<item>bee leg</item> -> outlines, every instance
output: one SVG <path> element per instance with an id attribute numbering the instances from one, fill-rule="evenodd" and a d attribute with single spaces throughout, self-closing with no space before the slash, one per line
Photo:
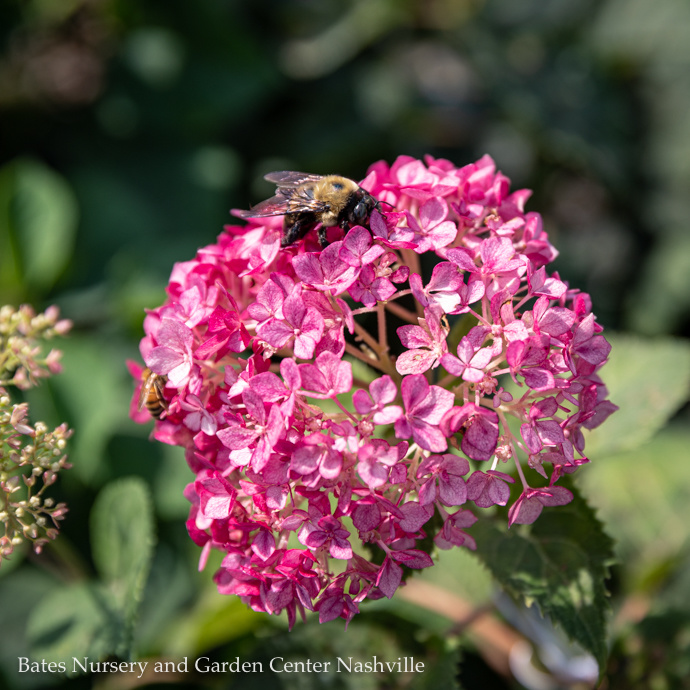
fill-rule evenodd
<path id="1" fill-rule="evenodd" d="M 318 240 L 321 247 L 324 248 L 328 246 L 327 233 L 328 228 L 322 224 L 318 229 Z"/>
<path id="2" fill-rule="evenodd" d="M 327 233 L 330 228 L 336 226 L 332 225 L 327 226 L 323 224 L 318 228 L 318 238 L 320 246 L 324 249 L 329 243 L 327 237 Z M 350 229 L 350 224 L 346 222 L 343 222 L 339 224 L 345 236 Z"/>
<path id="3" fill-rule="evenodd" d="M 285 215 L 284 234 L 281 243 L 282 248 L 292 245 L 301 237 L 305 234 L 306 230 L 303 226 L 304 222 L 297 218 L 291 215 Z"/>

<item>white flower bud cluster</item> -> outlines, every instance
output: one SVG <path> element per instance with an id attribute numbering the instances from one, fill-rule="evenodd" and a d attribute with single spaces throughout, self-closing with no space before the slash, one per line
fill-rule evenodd
<path id="1" fill-rule="evenodd" d="M 31 305 L 22 305 L 17 309 L 9 305 L 0 306 L 0 385 L 13 385 L 24 390 L 35 385 L 39 379 L 58 373 L 61 369 L 59 351 L 51 350 L 44 357 L 38 344 L 42 340 L 48 340 L 59 335 L 64 335 L 70 330 L 72 323 L 68 320 L 59 320 L 59 309 L 53 305 L 44 312 L 37 315 Z"/>
<path id="2" fill-rule="evenodd" d="M 67 505 L 44 496 L 45 489 L 56 481 L 59 471 L 70 467 L 65 454 L 66 443 L 72 433 L 65 423 L 52 430 L 42 422 L 30 423 L 28 403 L 13 404 L 3 385 L 13 385 L 23 390 L 35 385 L 39 379 L 60 371 L 59 352 L 53 349 L 43 358 L 38 341 L 67 333 L 72 324 L 68 320 L 58 320 L 59 310 L 51 306 L 45 313 L 36 314 L 30 306 L 24 305 L 18 309 L 8 306 L 0 306 L 0 564 L 13 553 L 14 549 L 25 542 L 31 542 L 35 552 L 39 553 L 44 545 L 58 534 L 58 524 L 67 512 Z"/>

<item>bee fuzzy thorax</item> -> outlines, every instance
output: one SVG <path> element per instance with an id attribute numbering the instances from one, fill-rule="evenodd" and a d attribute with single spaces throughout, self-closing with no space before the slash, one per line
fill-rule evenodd
<path id="1" fill-rule="evenodd" d="M 321 219 L 322 224 L 328 227 L 338 224 L 342 213 L 352 202 L 356 200 L 360 188 L 355 182 L 347 178 L 335 175 L 330 175 L 323 178 L 314 185 L 314 198 L 318 201 L 324 200 L 329 204 L 330 210 L 322 214 Z"/>

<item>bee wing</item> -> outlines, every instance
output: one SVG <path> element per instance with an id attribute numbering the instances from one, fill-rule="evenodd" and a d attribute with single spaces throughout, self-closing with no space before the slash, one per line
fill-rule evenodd
<path id="1" fill-rule="evenodd" d="M 278 194 L 257 204 L 248 210 L 233 210 L 234 215 L 241 218 L 249 218 L 273 216 L 283 215 L 288 212 L 288 207 L 289 197 L 282 194 Z"/>
<path id="2" fill-rule="evenodd" d="M 286 194 L 288 198 L 288 211 L 291 213 L 299 213 L 306 212 L 318 214 L 329 211 L 332 205 L 327 201 L 319 200 L 314 197 L 314 190 L 312 186 L 307 185 L 294 188 L 286 188 Z M 317 180 L 321 176 L 316 176 Z"/>
<path id="3" fill-rule="evenodd" d="M 309 187 L 301 188 L 297 187 L 291 188 L 286 187 L 278 189 L 278 194 L 271 198 L 261 202 L 248 211 L 232 211 L 237 217 L 244 218 L 262 217 L 284 215 L 288 213 L 298 213 L 305 212 L 320 213 L 330 210 L 330 203 L 314 199 L 313 190 Z"/>
<path id="4" fill-rule="evenodd" d="M 153 384 L 153 375 L 149 370 L 145 370 L 142 374 L 141 386 L 140 391 L 138 402 L 138 410 L 141 411 L 144 407 L 152 386 Z M 150 373 L 145 373 L 148 371 Z"/>
<path id="5" fill-rule="evenodd" d="M 314 182 L 322 178 L 322 175 L 309 174 L 295 171 L 275 171 L 265 175 L 264 179 L 275 184 L 279 187 L 296 187 L 306 182 Z"/>

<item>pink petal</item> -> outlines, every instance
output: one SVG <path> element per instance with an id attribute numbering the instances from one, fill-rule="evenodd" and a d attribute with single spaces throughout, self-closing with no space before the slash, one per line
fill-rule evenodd
<path id="1" fill-rule="evenodd" d="M 237 450 L 248 447 L 255 439 L 259 435 L 256 431 L 237 425 L 233 425 L 220 430 L 216 434 L 224 446 L 232 450 Z"/>
<path id="2" fill-rule="evenodd" d="M 391 557 L 387 555 L 376 579 L 376 584 L 386 597 L 391 599 L 395 593 L 401 582 L 403 571 L 401 567 L 392 561 Z"/>
<path id="3" fill-rule="evenodd" d="M 401 375 L 414 374 L 422 374 L 431 368 L 438 358 L 437 354 L 427 349 L 416 349 L 403 352 L 396 360 L 396 369 Z"/>

